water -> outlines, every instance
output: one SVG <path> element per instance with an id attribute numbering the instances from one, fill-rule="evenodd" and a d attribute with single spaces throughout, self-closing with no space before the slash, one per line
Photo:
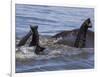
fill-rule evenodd
<path id="1" fill-rule="evenodd" d="M 51 6 L 31 5 L 30 5 L 16 4 L 16 37 L 22 37 L 30 30 L 30 26 L 28 25 L 38 25 L 38 30 L 40 35 L 47 35 L 51 36 L 56 34 L 64 30 L 69 30 L 79 28 L 84 21 L 85 20 L 88 18 L 90 18 L 92 22 L 93 27 L 90 30 L 94 31 L 94 9 L 92 8 L 77 8 L 69 7 Z M 87 69 L 94 68 L 94 48 L 84 48 L 78 49 L 80 48 L 75 48 L 64 45 L 55 45 L 51 40 L 50 44 L 46 42 L 50 39 L 47 39 L 47 37 L 43 37 L 46 38 L 41 41 L 43 42 L 41 44 L 46 47 L 45 54 L 41 55 L 36 55 L 34 52 L 34 48 L 32 48 L 24 46 L 21 48 L 16 48 L 16 71 L 17 73 L 26 72 L 31 72 L 48 71 L 62 70 L 83 69 Z M 16 38 L 17 42 L 20 40 Z M 44 40 L 44 44 L 43 41 L 43 40 Z"/>
<path id="2" fill-rule="evenodd" d="M 88 18 L 92 18 L 91 19 L 93 26 L 92 31 L 94 28 L 94 9 L 90 8 L 77 8 L 63 7 L 55 6 L 57 7 L 53 6 L 43 6 L 29 5 L 25 5 L 19 4 L 21 5 L 16 4 L 16 32 L 17 36 L 20 36 L 24 34 L 30 30 L 30 26 L 28 25 L 38 25 L 39 27 L 38 29 L 40 34 L 45 35 L 53 35 L 57 33 L 58 32 L 65 30 L 69 30 L 77 28 L 80 28 L 81 25 L 84 21 L 85 20 Z"/>

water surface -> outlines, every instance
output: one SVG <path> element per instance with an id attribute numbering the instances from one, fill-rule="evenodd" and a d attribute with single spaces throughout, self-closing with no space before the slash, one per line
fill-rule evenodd
<path id="1" fill-rule="evenodd" d="M 30 29 L 30 26 L 28 25 L 38 25 L 38 30 L 40 35 L 47 35 L 51 36 L 60 32 L 64 30 L 70 30 L 78 28 L 80 28 L 81 24 L 88 18 L 90 18 L 92 22 L 93 27 L 90 30 L 94 31 L 94 9 L 92 8 L 78 8 L 70 7 L 52 6 L 34 5 L 16 4 L 16 37 L 23 37 Z M 23 46 L 23 49 L 22 47 L 19 53 L 18 50 L 17 52 L 18 48 L 16 48 L 16 71 L 17 73 L 26 72 L 31 72 L 48 71 L 64 70 L 81 69 L 87 69 L 94 68 L 94 48 L 86 48 L 80 49 L 74 48 L 64 45 L 55 45 L 53 44 L 49 45 L 43 45 L 47 47 L 46 51 L 45 49 L 46 54 L 40 55 L 38 55 L 34 54 L 34 50 L 28 47 Z M 20 39 L 16 38 L 16 41 L 20 41 L 18 40 Z M 48 40 L 47 37 L 46 39 Z"/>

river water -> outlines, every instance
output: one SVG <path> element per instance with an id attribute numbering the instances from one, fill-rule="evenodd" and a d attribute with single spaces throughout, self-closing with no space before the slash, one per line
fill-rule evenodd
<path id="1" fill-rule="evenodd" d="M 70 30 L 74 29 L 79 28 L 84 21 L 85 20 L 88 18 L 90 18 L 92 22 L 92 26 L 93 26 L 90 30 L 94 31 L 94 9 L 92 8 L 79 8 L 69 7 L 53 6 L 35 5 L 17 4 L 16 5 L 16 26 L 16 40 L 19 41 L 19 38 L 23 37 L 30 29 L 30 26 L 28 25 L 38 25 L 38 30 L 40 35 L 46 35 L 51 36 L 56 34 L 59 32 L 66 30 Z M 16 71 L 17 73 L 26 72 L 31 72 L 48 71 L 66 70 L 81 69 L 87 69 L 94 68 L 94 48 L 82 48 L 80 49 L 71 47 L 64 45 L 56 45 L 50 44 L 52 45 L 46 45 L 47 49 L 45 50 L 46 54 L 40 55 L 38 55 L 34 54 L 33 49 L 34 48 L 30 48 L 25 46 L 23 46 L 19 51 L 17 47 L 16 50 Z M 47 37 L 46 39 L 48 40 Z M 20 51 L 22 52 L 17 52 Z"/>

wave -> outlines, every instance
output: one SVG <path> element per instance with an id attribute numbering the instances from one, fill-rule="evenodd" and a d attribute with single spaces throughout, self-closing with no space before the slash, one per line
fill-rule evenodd
<path id="1" fill-rule="evenodd" d="M 78 49 L 80 48 L 74 48 L 66 46 L 60 46 L 62 47 L 49 48 L 49 47 L 45 49 L 43 54 L 41 55 L 37 55 L 34 53 L 34 49 L 36 48 L 28 47 L 21 47 L 20 49 L 16 48 L 16 59 L 19 60 L 26 60 L 24 59 L 28 60 L 26 59 L 40 60 L 53 58 L 57 57 L 66 56 L 68 56 L 66 57 L 71 56 L 84 57 L 90 55 L 88 54 L 93 54 L 94 52 L 93 53 L 94 49 L 95 48 L 84 48 Z"/>
<path id="2" fill-rule="evenodd" d="M 48 71 L 61 70 L 68 69 L 66 70 L 71 69 L 82 69 L 93 68 L 94 66 L 94 48 L 76 48 L 61 44 L 55 44 L 56 40 L 57 41 L 55 38 L 51 38 L 51 36 L 40 36 L 40 41 L 39 39 L 41 46 L 42 46 L 46 48 L 42 54 L 38 55 L 37 55 L 34 53 L 35 49 L 35 47 L 29 47 L 28 45 L 30 41 L 30 38 L 24 46 L 20 47 L 16 47 L 16 73 L 27 72 L 31 72 Z M 19 37 L 16 41 L 16 45 L 19 42 L 20 38 Z"/>
<path id="3" fill-rule="evenodd" d="M 71 69 L 82 69 L 93 68 L 94 66 L 94 60 L 93 55 L 94 51 L 93 53 L 93 48 L 86 48 L 80 49 L 76 48 L 78 49 L 74 48 L 76 49 L 68 47 L 66 49 L 68 50 L 64 51 L 63 49 L 47 49 L 45 50 L 45 54 L 39 55 L 34 54 L 34 51 L 30 51 L 32 50 L 31 48 L 27 48 L 28 50 L 29 51 L 22 53 L 23 52 L 18 53 L 18 51 L 16 55 L 17 62 L 21 63 L 21 65 L 19 64 L 17 64 L 17 68 L 16 70 L 17 74 L 19 72 L 32 72 L 47 71 L 61 70 L 68 69 L 66 70 Z M 92 59 L 91 57 L 92 55 Z"/>
<path id="4" fill-rule="evenodd" d="M 35 17 L 31 17 L 27 16 L 29 17 L 25 16 L 15 16 L 23 19 L 30 19 L 40 21 L 47 22 L 56 23 L 58 22 L 53 20 L 47 19 L 46 19 Z"/>

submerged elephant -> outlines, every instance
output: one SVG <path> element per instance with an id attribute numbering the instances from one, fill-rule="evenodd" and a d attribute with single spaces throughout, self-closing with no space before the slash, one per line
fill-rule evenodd
<path id="1" fill-rule="evenodd" d="M 63 44 L 68 45 L 73 47 L 82 48 L 93 48 L 94 46 L 94 32 L 93 32 L 87 29 L 89 28 L 93 27 L 92 26 L 90 19 L 91 18 L 89 18 L 85 20 L 81 26 L 80 29 L 74 29 L 70 31 L 64 31 L 57 34 L 52 37 L 53 38 L 58 38 L 56 39 L 63 38 L 61 39 L 55 43 L 59 44 Z"/>
<path id="2" fill-rule="evenodd" d="M 35 48 L 35 53 L 38 54 L 42 52 L 44 52 L 42 51 L 46 48 L 40 46 L 39 39 L 38 29 L 37 31 L 38 27 L 39 26 L 32 26 L 30 25 L 31 30 L 23 37 L 22 38 L 19 42 L 17 46 L 17 47 L 21 47 L 21 46 L 25 45 L 30 36 L 32 36 L 31 43 L 30 41 L 29 47 L 34 46 L 35 46 L 36 50 Z"/>

